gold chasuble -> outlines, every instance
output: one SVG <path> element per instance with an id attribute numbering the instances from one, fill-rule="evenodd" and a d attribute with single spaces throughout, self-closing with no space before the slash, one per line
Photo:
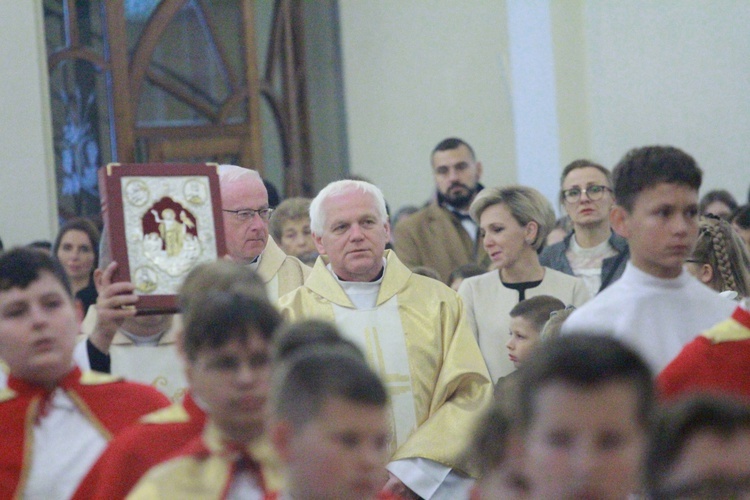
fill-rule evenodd
<path id="1" fill-rule="evenodd" d="M 310 268 L 294 257 L 286 255 L 273 239 L 269 236 L 258 266 L 257 271 L 266 286 L 266 290 L 269 298 L 272 302 L 276 302 L 279 297 L 301 286 L 310 272 Z"/>
<path id="2" fill-rule="evenodd" d="M 357 310 L 328 268 L 323 258 L 319 258 L 304 285 L 279 299 L 279 306 L 286 319 L 318 318 L 335 322 L 343 334 L 361 346 L 373 368 L 377 370 L 387 385 L 392 404 L 393 460 L 422 457 L 475 476 L 476 471 L 468 469 L 462 455 L 474 428 L 476 418 L 491 401 L 492 387 L 484 361 L 466 320 L 461 300 L 455 292 L 440 282 L 413 273 L 390 251 L 386 251 L 387 264 L 374 309 Z"/>

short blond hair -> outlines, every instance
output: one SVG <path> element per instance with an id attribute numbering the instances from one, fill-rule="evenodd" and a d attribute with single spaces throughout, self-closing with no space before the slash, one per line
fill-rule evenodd
<path id="1" fill-rule="evenodd" d="M 554 227 L 556 222 L 555 214 L 551 204 L 539 191 L 531 187 L 515 185 L 501 187 L 485 188 L 476 197 L 470 207 L 470 214 L 473 220 L 478 224 L 482 213 L 489 207 L 499 204 L 503 204 L 507 207 L 511 214 L 522 227 L 534 221 L 538 226 L 536 237 L 530 245 L 537 251 L 543 246 L 547 236 Z"/>

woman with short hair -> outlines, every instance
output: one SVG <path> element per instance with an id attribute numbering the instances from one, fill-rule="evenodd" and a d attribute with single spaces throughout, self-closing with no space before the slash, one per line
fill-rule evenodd
<path id="1" fill-rule="evenodd" d="M 470 208 L 471 217 L 479 224 L 484 248 L 492 262 L 494 269 L 488 273 L 465 279 L 458 290 L 466 306 L 467 315 L 493 380 L 506 375 L 515 369 L 505 348 L 509 331 L 509 311 L 520 301 L 537 295 L 550 295 L 559 299 L 567 305 L 579 306 L 589 299 L 590 295 L 581 279 L 542 266 L 539 261 L 538 252 L 555 223 L 555 215 L 550 203 L 542 194 L 533 188 L 522 186 L 508 186 L 497 188 L 486 188 L 476 197 Z"/>

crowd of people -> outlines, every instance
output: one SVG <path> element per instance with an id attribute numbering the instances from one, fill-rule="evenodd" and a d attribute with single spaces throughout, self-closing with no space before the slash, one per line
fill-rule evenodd
<path id="1" fill-rule="evenodd" d="M 364 499 L 738 498 L 750 495 L 750 256 L 750 205 L 739 205 L 727 191 L 713 191 L 698 199 L 703 173 L 689 153 L 670 146 L 647 146 L 628 151 L 612 170 L 589 160 L 575 160 L 561 171 L 559 201 L 565 219 L 556 220 L 553 205 L 532 186 L 485 187 L 480 183 L 483 167 L 468 142 L 448 137 L 430 155 L 436 195 L 422 207 L 407 207 L 390 219 L 383 193 L 372 183 L 356 178 L 333 181 L 312 199 L 291 198 L 271 206 L 267 186 L 257 172 L 229 164 L 218 167 L 227 258 L 195 266 L 180 285 L 179 314 L 141 314 L 137 286 L 113 278 L 118 267 L 109 248 L 108 229 L 81 218 L 66 222 L 53 242 L 0 251 L 0 498 L 91 499 L 133 498 Z"/>

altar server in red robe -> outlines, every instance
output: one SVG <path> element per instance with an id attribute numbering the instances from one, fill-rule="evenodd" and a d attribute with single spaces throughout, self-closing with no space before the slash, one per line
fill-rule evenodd
<path id="1" fill-rule="evenodd" d="M 187 443 L 200 436 L 206 421 L 206 416 L 200 396 L 189 390 L 183 401 L 144 417 L 136 424 L 119 435 L 110 444 L 83 481 L 76 494 L 75 499 L 104 499 L 124 498 L 146 472 L 154 466 L 171 458 Z M 221 291 L 233 291 L 266 299 L 265 288 L 261 278 L 248 267 L 231 261 L 222 260 L 200 265 L 189 274 L 182 286 L 180 296 L 180 307 L 186 318 L 193 318 L 196 310 L 204 307 L 204 299 L 207 293 Z M 179 331 L 178 338 L 183 334 Z"/>
<path id="2" fill-rule="evenodd" d="M 8 386 L 0 391 L 0 498 L 70 498 L 79 483 L 113 436 L 142 416 L 168 405 L 168 399 L 149 386 L 125 382 L 117 378 L 93 372 L 82 373 L 73 363 L 73 352 L 78 331 L 78 320 L 70 285 L 62 267 L 48 255 L 32 249 L 14 249 L 0 256 L 0 356 L 9 368 Z"/>

